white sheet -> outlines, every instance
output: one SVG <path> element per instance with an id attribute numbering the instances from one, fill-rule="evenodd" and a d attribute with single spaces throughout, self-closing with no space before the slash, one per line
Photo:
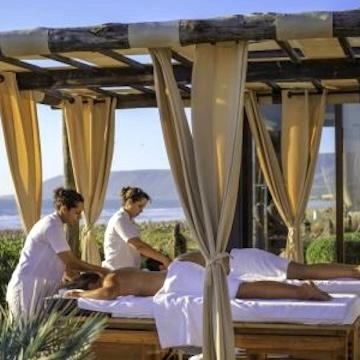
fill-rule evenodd
<path id="1" fill-rule="evenodd" d="M 301 301 L 279 300 L 242 300 L 236 299 L 231 301 L 233 316 L 234 321 L 259 322 L 276 322 L 310 324 L 352 324 L 360 313 L 360 298 L 355 295 L 349 294 L 333 294 L 334 299 L 328 302 Z M 154 307 L 157 328 L 161 347 L 190 346 L 202 347 L 202 298 L 191 296 L 184 296 L 178 297 L 175 293 L 156 295 L 156 303 Z"/>
<path id="2" fill-rule="evenodd" d="M 78 304 L 79 308 L 87 310 L 110 313 L 113 317 L 136 318 L 154 318 L 153 305 L 153 297 L 121 296 L 114 300 L 96 300 L 92 299 L 78 298 Z"/>

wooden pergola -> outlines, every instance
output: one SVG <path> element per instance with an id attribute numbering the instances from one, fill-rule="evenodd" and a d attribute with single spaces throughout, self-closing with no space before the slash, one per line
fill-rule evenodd
<path id="1" fill-rule="evenodd" d="M 149 49 L 171 48 L 173 70 L 177 86 L 186 106 L 191 98 L 192 86 L 192 72 L 196 44 L 248 41 L 248 52 L 247 74 L 245 88 L 255 93 L 259 102 L 269 104 L 281 101 L 282 90 L 290 90 L 289 96 L 303 94 L 305 89 L 314 94 L 322 93 L 326 89 L 328 103 L 336 104 L 336 149 L 337 239 L 339 260 L 343 261 L 343 211 L 341 103 L 360 102 L 360 10 L 338 12 L 323 12 L 296 14 L 255 14 L 246 16 L 240 15 L 204 20 L 182 20 L 163 22 L 124 24 L 119 23 L 79 28 L 40 28 L 27 31 L 0 32 L 0 73 L 7 72 L 15 73 L 18 90 L 32 90 L 38 92 L 37 102 L 60 108 L 63 100 L 71 100 L 80 94 L 83 102 L 88 98 L 100 102 L 109 97 L 116 99 L 116 107 L 120 109 L 157 106 L 154 82 L 154 70 Z M 251 188 L 254 180 L 251 176 L 252 139 L 249 127 L 245 126 L 238 134 L 244 131 L 241 174 L 237 212 L 233 226 L 233 234 L 249 240 L 251 234 L 252 202 Z M 209 353 L 213 359 L 219 351 L 228 354 L 233 351 L 229 346 L 232 328 L 223 315 L 231 317 L 230 308 L 221 308 L 223 297 L 220 290 L 212 313 L 205 293 L 204 314 L 218 314 L 218 319 L 212 318 L 203 330 L 218 332 L 220 341 Z M 220 266 L 224 255 L 226 242 L 209 257 L 209 279 L 225 279 L 225 273 Z M 341 350 L 349 345 L 348 333 L 353 334 L 357 345 L 358 326 L 356 322 L 345 329 L 346 337 L 341 337 Z M 230 190 L 223 199 L 235 206 Z M 231 95 L 235 91 L 243 89 L 236 84 L 231 90 Z M 283 337 L 290 331 L 286 330 L 285 334 L 281 333 L 280 345 L 284 344 Z M 70 169 L 66 174 L 68 184 L 72 175 Z M 236 172 L 232 179 L 234 184 L 238 181 L 238 176 Z M 206 245 L 215 245 L 215 237 Z M 208 295 L 213 295 L 212 281 Z M 210 348 L 205 341 L 205 355 Z M 170 89 L 163 87 L 160 96 Z M 240 148 L 233 147 L 239 156 Z M 286 343 L 292 348 L 292 339 Z M 210 344 L 210 336 L 204 339 Z M 234 144 L 239 144 L 238 135 Z M 215 197 L 208 190 L 209 197 Z M 117 340 L 115 334 L 110 337 Z M 227 234 L 220 239 L 227 239 Z M 240 165 L 236 157 L 236 165 Z M 330 331 L 338 332 L 337 328 Z"/>
<path id="2" fill-rule="evenodd" d="M 15 72 L 19 90 L 35 90 L 39 92 L 38 102 L 55 107 L 59 107 L 64 99 L 70 100 L 76 95 L 100 100 L 105 97 L 116 97 L 118 109 L 149 107 L 156 107 L 153 68 L 148 49 L 156 47 L 170 47 L 172 52 L 173 69 L 180 93 L 186 104 L 191 97 L 191 77 L 195 44 L 245 40 L 249 41 L 249 50 L 246 88 L 255 91 L 260 102 L 273 103 L 281 101 L 281 91 L 288 88 L 295 94 L 307 89 L 314 93 L 320 93 L 326 88 L 328 92 L 328 101 L 337 104 L 360 101 L 360 9 L 340 12 L 325 12 L 294 14 L 263 14 L 241 15 L 203 20 L 182 20 L 162 22 L 123 24 L 117 23 L 77 28 L 39 28 L 27 31 L 0 32 L 0 72 L 8 71 Z M 343 236 L 342 217 L 342 156 L 336 156 L 337 176 L 337 232 L 339 261 L 343 258 L 342 240 Z M 240 226 L 234 225 L 235 231 L 243 231 L 243 238 L 250 238 L 251 208 L 244 209 Z M 248 137 L 244 137 L 244 166 L 249 166 L 249 154 Z M 337 151 L 341 151 L 341 121 L 336 121 Z M 243 181 L 243 196 L 250 197 L 249 191 L 251 179 L 248 175 Z M 336 104 L 337 120 L 341 119 L 341 112 Z M 243 206 L 250 206 L 251 201 L 245 201 Z"/>
<path id="3" fill-rule="evenodd" d="M 249 49 L 247 81 L 246 87 L 257 92 L 258 96 L 277 96 L 282 89 L 310 89 L 315 92 L 320 92 L 324 88 L 328 88 L 330 94 L 357 94 L 359 90 L 360 38 L 360 10 L 326 13 L 331 19 L 331 33 L 321 38 L 321 34 L 301 32 L 289 34 L 290 39 L 279 39 L 279 24 L 283 20 L 289 22 L 289 28 L 293 20 L 300 20 L 312 22 L 315 14 L 320 18 L 315 26 L 321 26 L 323 13 L 314 13 L 285 15 L 273 14 L 237 15 L 229 17 L 204 20 L 183 20 L 159 23 L 111 24 L 90 27 L 57 29 L 43 28 L 25 31 L 0 32 L 0 71 L 16 71 L 19 90 L 37 90 L 45 94 L 41 102 L 45 104 L 56 105 L 76 94 L 99 98 L 106 96 L 115 96 L 118 100 L 117 108 L 132 108 L 157 106 L 153 87 L 153 68 L 148 51 L 148 47 L 167 46 L 172 48 L 174 72 L 183 99 L 188 100 L 191 95 L 191 74 L 193 59 L 193 52 L 195 44 L 243 40 L 249 40 Z M 357 97 L 348 96 L 349 101 L 356 101 Z M 53 60 L 51 67 L 46 60 Z M 142 38 L 137 38 L 137 34 L 141 34 Z"/>

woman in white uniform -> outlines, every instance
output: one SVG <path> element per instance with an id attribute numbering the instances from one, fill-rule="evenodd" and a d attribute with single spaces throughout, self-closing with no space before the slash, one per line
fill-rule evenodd
<path id="1" fill-rule="evenodd" d="M 162 268 L 167 268 L 171 261 L 167 256 L 156 250 L 146 243 L 141 240 L 138 227 L 133 219 L 141 213 L 150 199 L 149 195 L 139 188 L 127 186 L 121 189 L 122 207 L 110 218 L 105 232 L 104 241 L 104 249 L 105 259 L 102 265 L 112 270 L 124 267 L 131 267 L 140 268 L 142 256 L 155 260 L 162 264 Z"/>
<path id="2" fill-rule="evenodd" d="M 28 234 L 21 252 L 19 261 L 8 285 L 6 297 L 11 313 L 15 316 L 27 316 L 43 306 L 43 300 L 45 296 L 52 295 L 60 286 L 65 269 L 71 273 L 75 274 L 81 271 L 92 271 L 99 272 L 105 275 L 109 270 L 79 260 L 71 251 L 66 239 L 66 235 L 64 229 L 64 224 L 76 224 L 80 220 L 84 204 L 84 200 L 82 195 L 73 190 L 59 188 L 54 191 L 54 206 L 56 211 L 51 214 L 44 217 L 36 223 Z"/>

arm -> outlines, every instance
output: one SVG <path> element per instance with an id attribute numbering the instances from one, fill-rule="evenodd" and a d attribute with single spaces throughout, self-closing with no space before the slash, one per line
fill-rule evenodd
<path id="1" fill-rule="evenodd" d="M 70 251 L 65 251 L 57 254 L 61 260 L 62 260 L 66 267 L 66 268 L 70 268 L 73 271 L 89 271 L 98 272 L 105 276 L 107 274 L 111 271 L 102 267 L 90 264 L 79 259 Z"/>
<path id="2" fill-rule="evenodd" d="M 116 280 L 116 275 L 112 273 L 106 276 L 101 287 L 93 290 L 87 290 L 79 292 L 75 290 L 66 292 L 65 297 L 69 297 L 86 298 L 102 300 L 111 300 L 116 299 L 116 297 L 121 295 L 120 290 L 118 284 Z"/>
<path id="3" fill-rule="evenodd" d="M 134 247 L 140 254 L 146 257 L 148 257 L 158 261 L 163 264 L 165 268 L 167 268 L 171 262 L 171 259 L 165 255 L 158 251 L 154 249 L 149 245 L 144 242 L 140 239 L 140 238 L 136 237 L 128 240 L 129 245 Z"/>
<path id="4" fill-rule="evenodd" d="M 257 281 L 253 282 L 242 282 L 239 287 L 236 297 L 239 298 L 247 298 L 270 299 L 287 299 L 310 300 L 316 300 L 323 301 L 330 300 L 331 296 L 325 292 L 322 291 L 312 283 L 305 283 L 299 286 L 279 282 L 273 281 Z"/>
<path id="5" fill-rule="evenodd" d="M 80 275 L 80 271 L 74 270 L 71 268 L 67 266 L 66 266 L 63 274 L 62 281 L 65 282 L 69 282 L 73 281 L 79 277 Z"/>

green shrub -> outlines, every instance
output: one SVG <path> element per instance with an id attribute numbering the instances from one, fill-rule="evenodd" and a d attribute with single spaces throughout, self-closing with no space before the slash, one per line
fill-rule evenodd
<path id="1" fill-rule="evenodd" d="M 23 246 L 25 236 L 22 231 L 2 231 L 0 234 L 0 304 L 4 306 L 5 300 L 5 288 L 9 281 L 19 259 L 20 252 Z"/>
<path id="2" fill-rule="evenodd" d="M 139 223 L 140 231 L 140 235 L 141 239 L 156 249 L 161 251 L 173 258 L 174 250 L 174 244 L 173 233 L 176 222 L 170 221 L 172 222 L 145 222 Z M 96 237 L 96 242 L 99 249 L 101 258 L 104 259 L 103 243 L 106 226 L 104 225 L 100 225 L 95 229 L 97 230 Z M 188 248 L 190 250 L 197 249 L 197 245 L 192 238 L 189 230 L 185 223 L 181 223 L 181 233 L 187 238 Z"/>
<path id="3" fill-rule="evenodd" d="M 316 263 L 337 262 L 336 254 L 336 250 L 335 235 L 327 235 L 329 236 L 320 237 L 312 241 L 307 248 L 306 253 L 306 262 L 309 264 Z M 350 233 L 344 233 L 344 242 L 345 262 L 349 264 L 360 264 L 360 233 L 356 232 Z"/>
<path id="4" fill-rule="evenodd" d="M 60 307 L 61 302 L 51 310 L 43 308 L 30 316 L 25 318 L 21 317 L 17 318 L 11 316 L 9 310 L 0 309 L 0 358 L 12 360 L 18 359 L 37 360 L 35 359 L 80 360 L 87 360 L 96 358 L 90 346 L 105 327 L 107 319 L 104 315 L 100 313 L 91 315 L 84 318 L 76 316 L 78 310 L 65 306 Z"/>

